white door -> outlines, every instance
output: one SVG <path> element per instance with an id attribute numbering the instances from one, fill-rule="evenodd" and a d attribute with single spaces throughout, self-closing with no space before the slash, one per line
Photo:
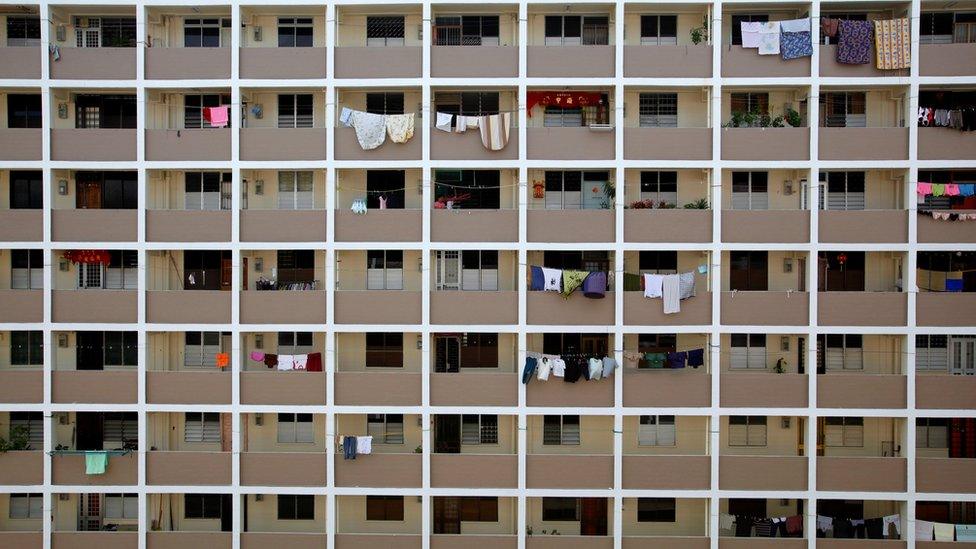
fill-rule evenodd
<path id="1" fill-rule="evenodd" d="M 460 290 L 460 252 L 456 251 L 438 251 L 436 254 L 436 290 Z"/>
<path id="2" fill-rule="evenodd" d="M 970 337 L 950 337 L 949 342 L 949 347 L 951 351 L 950 361 L 952 374 L 968 375 L 972 375 L 976 374 L 976 338 Z"/>

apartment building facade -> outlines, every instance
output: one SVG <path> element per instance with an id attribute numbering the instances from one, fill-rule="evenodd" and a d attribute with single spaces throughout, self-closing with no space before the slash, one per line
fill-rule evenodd
<path id="1" fill-rule="evenodd" d="M 635 2 L 263 1 L 193 2 L 65 0 L 0 5 L 0 548 L 250 548 L 557 549 L 970 548 L 976 544 L 976 75 L 976 3 L 969 1 Z M 908 21 L 907 66 L 879 70 L 872 47 L 869 63 L 838 63 L 846 46 L 828 22 Z M 749 46 L 748 25 L 808 19 L 810 50 L 797 58 L 760 54 Z M 580 291 L 545 291 L 540 269 L 584 274 Z M 674 303 L 652 296 L 651 281 L 673 274 L 693 287 Z"/>

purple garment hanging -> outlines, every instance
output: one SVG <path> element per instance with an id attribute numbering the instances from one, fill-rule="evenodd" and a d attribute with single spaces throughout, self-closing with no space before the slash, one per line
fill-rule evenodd
<path id="1" fill-rule="evenodd" d="M 873 30 L 871 21 L 861 21 L 841 20 L 839 24 L 837 55 L 837 62 L 845 64 L 869 64 L 871 60 L 872 46 L 871 41 Z"/>
<path id="2" fill-rule="evenodd" d="M 603 272 L 591 272 L 583 282 L 583 293 L 585 297 L 597 299 L 601 299 L 605 297 L 605 295 L 607 284 L 607 275 Z"/>

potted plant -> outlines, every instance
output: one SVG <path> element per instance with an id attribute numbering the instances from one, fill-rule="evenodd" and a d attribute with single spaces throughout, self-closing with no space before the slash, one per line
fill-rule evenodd
<path id="1" fill-rule="evenodd" d="M 697 27 L 691 29 L 690 33 L 690 37 L 694 45 L 698 45 L 705 41 L 707 36 L 709 21 L 708 23 L 707 15 L 703 15 L 702 22 L 701 26 Z"/>
<path id="2" fill-rule="evenodd" d="M 777 362 L 774 368 L 774 373 L 781 374 L 786 372 L 786 368 L 788 367 L 788 363 L 786 359 L 782 357 L 780 357 Z"/>
<path id="3" fill-rule="evenodd" d="M 705 210 L 709 207 L 707 198 L 701 198 L 697 200 L 689 203 L 688 203 L 683 206 L 686 209 L 694 209 Z"/>

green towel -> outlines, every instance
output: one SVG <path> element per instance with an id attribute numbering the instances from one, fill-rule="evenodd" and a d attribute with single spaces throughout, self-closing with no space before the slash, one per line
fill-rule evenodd
<path id="1" fill-rule="evenodd" d="M 573 292 L 582 285 L 589 274 L 587 271 L 567 270 L 563 270 L 563 286 L 562 293 L 563 297 L 568 299 Z"/>
<path id="2" fill-rule="evenodd" d="M 945 193 L 945 184 L 932 184 L 932 195 L 936 197 L 942 197 Z"/>
<path id="3" fill-rule="evenodd" d="M 103 451 L 90 451 L 85 453 L 86 465 L 86 474 L 91 475 L 100 475 L 105 473 L 106 471 L 108 459 L 108 453 Z"/>
<path id="4" fill-rule="evenodd" d="M 663 368 L 667 357 L 666 353 L 645 353 L 645 359 L 648 363 L 648 367 L 654 369 Z"/>

